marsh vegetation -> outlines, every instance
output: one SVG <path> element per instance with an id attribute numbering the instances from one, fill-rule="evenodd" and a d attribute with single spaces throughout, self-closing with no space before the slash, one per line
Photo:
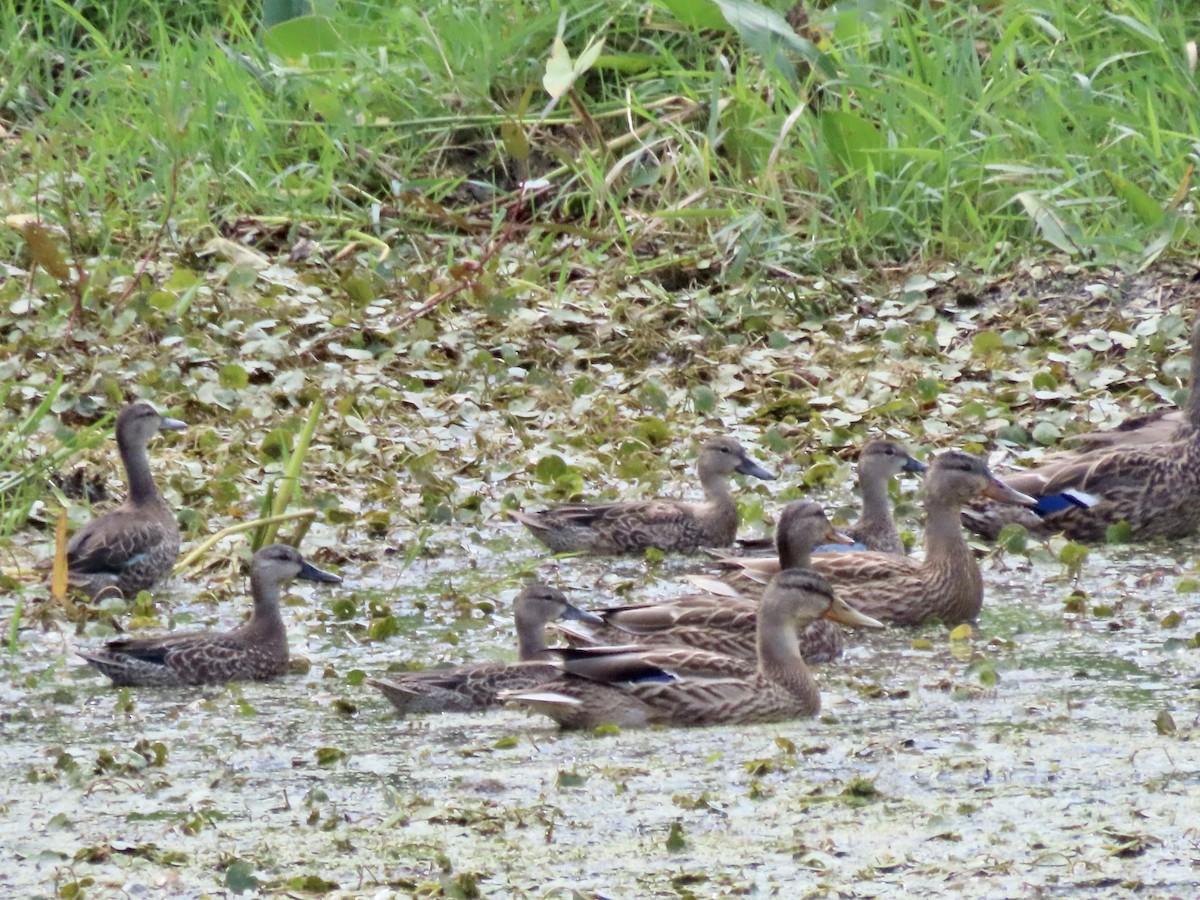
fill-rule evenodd
<path id="1" fill-rule="evenodd" d="M 1010 533 L 981 560 L 988 593 L 976 627 L 857 635 L 844 661 L 820 669 L 823 714 L 788 726 L 563 735 L 516 711 L 399 719 L 363 678 L 395 669 L 512 657 L 511 598 L 533 572 L 585 607 L 678 594 L 697 559 L 554 560 L 502 512 L 572 498 L 687 494 L 700 441 L 733 435 L 780 478 L 737 485 L 743 532 L 764 534 L 783 502 L 813 496 L 842 523 L 854 518 L 852 453 L 882 433 L 925 453 L 950 446 L 991 455 L 997 469 L 1185 394 L 1190 319 L 1200 305 L 1192 179 L 1200 105 L 1186 3 L 857 4 L 813 10 L 792 41 L 713 20 L 679 21 L 668 3 L 569 6 L 560 31 L 560 10 L 516 3 L 339 4 L 304 24 L 260 29 L 257 4 L 121 2 L 73 7 L 0 0 L 0 531 L 5 558 L 0 610 L 8 643 L 1 680 L 3 890 L 32 897 L 278 890 L 296 894 L 709 896 L 774 891 L 787 896 L 1194 894 L 1200 874 L 1195 744 L 1200 661 L 1195 540 L 1090 547 Z M 305 554 L 345 578 L 331 589 L 296 588 L 284 604 L 294 671 L 270 684 L 148 691 L 111 688 L 73 654 L 122 630 L 230 627 L 246 612 L 246 535 L 223 538 L 151 597 L 63 607 L 23 570 L 51 553 L 60 509 L 76 531 L 121 490 L 106 418 L 136 396 L 188 421 L 188 432 L 153 443 L 150 465 L 189 546 L 273 510 L 282 489 L 316 516 L 301 532 Z M 921 533 L 913 484 L 895 496 L 902 532 Z M 288 472 L 317 403 L 321 405 L 298 482 Z"/>

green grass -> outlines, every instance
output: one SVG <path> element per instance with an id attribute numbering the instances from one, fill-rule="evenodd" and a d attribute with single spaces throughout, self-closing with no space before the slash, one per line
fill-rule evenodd
<path id="1" fill-rule="evenodd" d="M 840 15 L 817 12 L 819 64 L 768 65 L 732 32 L 690 31 L 653 3 L 569 5 L 564 40 L 573 57 L 597 34 L 605 37 L 604 53 L 548 115 L 541 79 L 558 24 L 558 9 L 514 0 L 480 4 L 328 4 L 332 51 L 290 59 L 263 51 L 253 3 L 199 2 L 180 10 L 147 0 L 100 4 L 0 0 L 0 115 L 11 135 L 0 148 L 9 212 L 34 212 L 69 229 L 69 251 L 105 262 L 146 253 L 169 212 L 169 239 L 198 247 L 222 226 L 247 217 L 266 217 L 337 247 L 361 231 L 403 250 L 426 234 L 463 239 L 460 215 L 484 213 L 525 176 L 551 175 L 552 189 L 535 209 L 533 238 L 579 228 L 592 251 L 617 254 L 630 272 L 720 258 L 725 278 L 753 278 L 767 265 L 812 272 L 834 265 L 947 257 L 990 269 L 1048 251 L 1136 266 L 1169 247 L 1190 251 L 1200 242 L 1186 194 L 1200 132 L 1200 88 L 1186 61 L 1187 3 L 1131 0 L 1081 6 L 1064 0 L 1001 3 L 986 11 L 967 3 L 843 5 Z M 0 249 L 10 256 L 22 246 L 17 232 L 3 231 Z"/>
<path id="2" fill-rule="evenodd" d="M 35 502 L 47 488 L 48 481 L 70 458 L 105 439 L 107 420 L 103 419 L 85 428 L 75 431 L 63 428 L 56 436 L 58 440 L 53 448 L 40 455 L 29 452 L 28 447 L 31 437 L 45 424 L 63 385 L 61 374 L 52 383 L 30 384 L 11 382 L 0 388 L 0 409 L 11 404 L 21 410 L 0 432 L 0 538 L 10 535 L 25 523 Z M 24 402 L 31 396 L 40 396 L 40 402 L 30 408 Z"/>

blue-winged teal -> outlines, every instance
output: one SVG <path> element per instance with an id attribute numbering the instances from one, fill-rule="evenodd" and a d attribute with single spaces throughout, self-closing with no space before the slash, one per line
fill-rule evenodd
<path id="1" fill-rule="evenodd" d="M 1127 522 L 1135 539 L 1178 538 L 1192 535 L 1200 526 L 1200 388 L 1200 314 L 1196 316 L 1191 341 L 1191 391 L 1183 411 L 1138 419 L 1126 429 L 1092 435 L 1089 449 L 1054 454 L 1041 465 L 1004 477 L 1005 483 L 1039 500 L 1038 515 L 1020 514 L 988 504 L 976 503 L 963 511 L 964 525 L 986 537 L 994 538 L 1005 525 L 1016 521 L 1038 537 L 1061 532 L 1076 541 L 1105 541 L 1111 525 Z"/>
<path id="2" fill-rule="evenodd" d="M 632 643 L 650 646 L 689 646 L 751 661 L 756 660 L 758 598 L 705 592 L 656 603 L 624 606 L 601 611 L 605 626 L 560 626 L 571 644 L 577 646 L 597 646 Z M 777 526 L 777 551 L 786 569 L 810 569 L 813 546 L 825 541 L 846 541 L 845 536 L 834 531 L 820 505 L 811 501 L 799 501 L 788 505 L 781 514 Z M 818 618 L 799 633 L 799 645 L 802 656 L 808 664 L 831 662 L 842 654 L 844 640 L 841 629 L 829 619 Z"/>
<path id="3" fill-rule="evenodd" d="M 812 566 L 831 580 L 839 598 L 877 619 L 895 625 L 916 625 L 934 616 L 950 625 L 972 620 L 979 614 L 983 597 L 982 575 L 972 552 L 963 537 L 959 519 L 962 506 L 980 493 L 1000 502 L 1033 506 L 1037 501 L 997 481 L 983 460 L 966 453 L 952 450 L 935 455 L 925 479 L 925 558 L 920 562 L 907 557 L 863 551 L 815 555 Z M 777 559 L 728 557 L 723 562 L 761 578 L 779 569 Z"/>
<path id="4" fill-rule="evenodd" d="M 246 623 L 228 632 L 202 632 L 166 635 L 155 638 L 128 638 L 110 641 L 97 650 L 80 651 L 79 655 L 119 686 L 173 686 L 223 683 L 238 680 L 266 680 L 284 672 L 289 658 L 286 628 L 279 609 L 279 596 L 282 587 L 296 578 L 318 582 L 339 583 L 340 577 L 312 566 L 292 547 L 276 544 L 262 549 L 254 556 L 251 566 L 251 590 L 254 602 L 253 614 Z"/>
<path id="5" fill-rule="evenodd" d="M 73 536 L 66 547 L 70 586 L 92 599 L 110 593 L 131 597 L 168 575 L 177 557 L 180 545 L 180 534 L 175 516 L 158 491 L 150 473 L 146 448 L 151 438 L 161 430 L 183 430 L 187 425 L 182 421 L 161 416 L 148 402 L 136 402 L 125 408 L 117 417 L 115 431 L 120 456 L 128 484 L 128 496 L 117 508 L 93 520 Z"/>
<path id="6" fill-rule="evenodd" d="M 774 722 L 814 715 L 820 708 L 819 690 L 799 651 L 796 633 L 821 616 L 849 625 L 877 627 L 881 624 L 834 598 L 829 582 L 811 570 L 791 569 L 774 577 L 760 605 L 757 623 L 757 663 L 692 648 L 594 648 L 559 651 L 563 675 L 530 691 L 505 692 L 501 697 L 547 715 L 566 728 L 588 728 L 608 723 L 624 727 L 641 727 L 658 724 L 688 726 Z"/>
<path id="7" fill-rule="evenodd" d="M 533 513 L 509 512 L 512 517 L 526 526 L 539 540 L 556 553 L 577 552 L 600 554 L 639 553 L 651 548 L 667 551 L 693 552 L 701 547 L 723 547 L 732 543 L 738 526 L 737 508 L 729 488 L 729 475 L 738 473 L 769 480 L 775 477 L 756 464 L 735 439 L 723 437 L 707 441 L 701 452 L 697 467 L 705 498 L 701 503 L 665 500 L 564 504 Z"/>
<path id="8" fill-rule="evenodd" d="M 379 689 L 400 713 L 467 712 L 483 710 L 500 705 L 496 695 L 501 691 L 532 688 L 558 675 L 558 670 L 549 664 L 537 661 L 547 658 L 544 628 L 549 622 L 560 619 L 571 619 L 585 622 L 602 623 L 602 619 L 569 603 L 559 590 L 536 583 L 524 589 L 515 600 L 514 610 L 518 640 L 518 662 L 514 664 L 492 663 L 457 666 L 450 669 L 397 674 L 384 678 L 367 678 L 366 683 Z"/>

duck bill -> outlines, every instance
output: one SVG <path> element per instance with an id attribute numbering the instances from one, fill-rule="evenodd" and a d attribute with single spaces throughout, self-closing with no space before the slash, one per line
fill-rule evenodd
<path id="1" fill-rule="evenodd" d="M 1032 508 L 1038 505 L 1037 499 L 1012 488 L 997 479 L 993 478 L 983 490 L 982 495 L 998 502 Z"/>
<path id="2" fill-rule="evenodd" d="M 606 622 L 601 616 L 568 603 L 564 608 L 559 618 L 566 620 L 574 620 L 597 625 L 601 625 Z"/>
<path id="3" fill-rule="evenodd" d="M 928 465 L 910 456 L 906 460 L 901 471 L 908 473 L 923 473 L 928 470 Z"/>
<path id="4" fill-rule="evenodd" d="M 317 582 L 330 583 L 341 583 L 342 578 L 336 574 L 319 569 L 305 561 L 296 577 L 300 579 Z"/>
<path id="5" fill-rule="evenodd" d="M 841 544 L 849 545 L 855 543 L 854 538 L 831 527 L 830 527 L 823 540 L 824 543 Z"/>
<path id="6" fill-rule="evenodd" d="M 736 472 L 763 480 L 775 480 L 776 476 L 768 471 L 764 469 L 748 458 L 744 458 L 735 470 Z"/>
<path id="7" fill-rule="evenodd" d="M 835 598 L 829 609 L 825 612 L 824 617 L 840 624 L 856 627 L 884 628 L 885 624 L 872 617 L 865 615 L 839 599 Z"/>
<path id="8" fill-rule="evenodd" d="M 159 430 L 174 431 L 182 431 L 187 429 L 187 423 L 182 420 L 171 418 L 163 417 L 160 419 Z"/>

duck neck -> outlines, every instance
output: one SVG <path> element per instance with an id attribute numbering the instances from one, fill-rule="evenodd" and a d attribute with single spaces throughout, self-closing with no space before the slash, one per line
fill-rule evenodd
<path id="1" fill-rule="evenodd" d="M 281 586 L 278 581 L 264 577 L 259 573 L 251 571 L 251 591 L 254 604 L 252 616 L 244 628 L 248 631 L 259 633 L 270 633 L 277 632 L 282 636 L 285 631 L 279 605 Z"/>
<path id="2" fill-rule="evenodd" d="M 925 559 L 921 567 L 926 575 L 927 595 L 938 598 L 937 608 L 928 609 L 925 614 L 938 616 L 949 624 L 955 624 L 972 619 L 977 615 L 982 603 L 982 577 L 973 553 L 963 537 L 960 523 L 961 503 L 931 498 L 926 501 L 927 516 L 925 538 Z"/>
<path id="3" fill-rule="evenodd" d="M 887 487 L 888 479 L 868 475 L 860 478 L 860 487 L 863 500 L 862 511 L 857 524 L 858 529 L 875 529 L 891 527 L 892 519 Z"/>
<path id="4" fill-rule="evenodd" d="M 1193 331 L 1191 349 L 1191 381 L 1189 387 L 1189 396 L 1185 410 L 1187 423 L 1195 429 L 1200 430 L 1200 313 L 1197 313 L 1197 324 Z"/>
<path id="5" fill-rule="evenodd" d="M 545 623 L 522 613 L 518 611 L 515 616 L 518 646 L 518 660 L 527 661 L 542 659 L 546 656 Z"/>
<path id="6" fill-rule="evenodd" d="M 125 470 L 129 489 L 128 498 L 133 505 L 151 505 L 160 502 L 160 497 L 152 478 L 149 467 L 147 450 L 145 445 L 129 439 L 118 433 L 117 437 L 119 453 Z"/>
<path id="7" fill-rule="evenodd" d="M 784 570 L 797 569 L 812 569 L 810 542 L 792 540 L 784 531 L 777 533 L 776 545 L 780 568 Z"/>
<path id="8" fill-rule="evenodd" d="M 785 623 L 771 623 L 763 618 L 760 609 L 760 622 L 757 638 L 759 675 L 781 686 L 796 698 L 799 714 L 812 715 L 819 711 L 820 705 L 819 689 L 800 653 L 795 631 Z"/>
<path id="9" fill-rule="evenodd" d="M 715 546 L 726 546 L 731 543 L 736 535 L 738 521 L 737 508 L 730 489 L 728 477 L 723 474 L 700 471 L 700 479 L 706 502 L 702 508 L 697 510 L 708 534 L 707 538 Z"/>

